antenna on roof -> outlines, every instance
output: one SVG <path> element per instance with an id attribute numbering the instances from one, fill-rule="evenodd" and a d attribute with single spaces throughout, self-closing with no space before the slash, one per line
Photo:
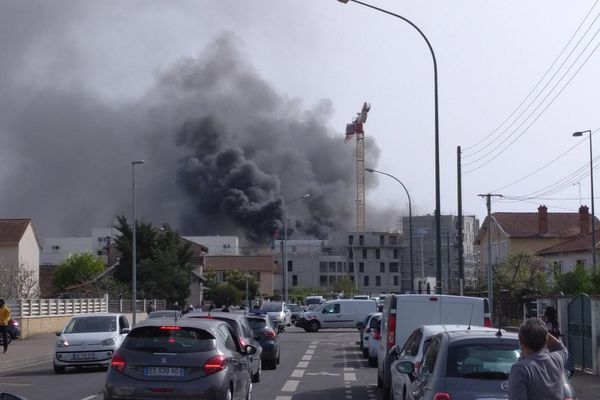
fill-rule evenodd
<path id="1" fill-rule="evenodd" d="M 469 320 L 468 326 L 467 330 L 471 330 L 471 325 L 474 309 L 474 304 L 472 304 L 472 307 Z"/>

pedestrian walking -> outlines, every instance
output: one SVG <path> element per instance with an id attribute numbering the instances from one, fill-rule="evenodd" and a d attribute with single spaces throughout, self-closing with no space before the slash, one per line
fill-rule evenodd
<path id="1" fill-rule="evenodd" d="M 568 351 L 556 337 L 549 333 L 543 320 L 536 318 L 529 318 L 519 327 L 519 338 L 521 353 L 519 360 L 512 367 L 509 375 L 508 400 L 560 400 L 564 399 L 564 387 L 563 382 L 568 355 Z"/>
<path id="2" fill-rule="evenodd" d="M 8 346 L 8 325 L 11 318 L 11 313 L 9 308 L 5 304 L 4 299 L 0 298 L 0 334 L 2 338 L 3 346 L 3 352 L 6 353 Z"/>
<path id="3" fill-rule="evenodd" d="M 148 304 L 147 309 L 148 313 L 154 312 L 156 310 L 154 305 L 153 301 L 149 301 Z"/>

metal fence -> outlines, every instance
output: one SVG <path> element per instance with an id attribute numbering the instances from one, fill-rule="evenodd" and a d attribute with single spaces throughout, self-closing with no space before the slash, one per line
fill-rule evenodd
<path id="1" fill-rule="evenodd" d="M 108 311 L 112 312 L 133 313 L 132 305 L 132 301 L 125 299 L 110 299 L 108 302 Z M 138 299 L 136 302 L 136 312 L 148 312 L 148 309 L 151 303 L 153 304 L 155 310 L 166 310 L 166 300 L 162 300 L 154 299 L 151 300 L 147 299 Z"/>

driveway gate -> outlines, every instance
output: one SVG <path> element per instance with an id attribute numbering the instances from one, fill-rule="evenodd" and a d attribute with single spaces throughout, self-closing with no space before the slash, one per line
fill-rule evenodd
<path id="1" fill-rule="evenodd" d="M 591 301 L 589 296 L 585 294 L 580 294 L 571 301 L 568 305 L 568 346 L 574 368 L 581 370 L 587 369 L 591 370 L 593 366 L 592 335 L 591 310 Z"/>

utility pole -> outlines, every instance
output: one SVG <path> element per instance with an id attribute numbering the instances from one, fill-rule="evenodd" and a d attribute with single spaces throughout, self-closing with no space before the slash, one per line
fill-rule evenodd
<path id="1" fill-rule="evenodd" d="M 486 197 L 487 215 L 487 219 L 488 223 L 487 227 L 488 231 L 488 241 L 487 245 L 488 251 L 488 263 L 487 267 L 488 289 L 488 297 L 490 312 L 490 318 L 493 322 L 493 282 L 492 259 L 492 235 L 491 206 L 491 197 L 502 197 L 502 195 L 496 194 L 489 194 L 479 194 L 478 196 L 482 197 Z"/>
<path id="2" fill-rule="evenodd" d="M 458 259 L 459 281 L 459 294 L 462 296 L 464 293 L 464 259 L 463 236 L 463 226 L 462 203 L 462 188 L 461 165 L 461 148 L 459 145 L 457 148 L 457 192 L 458 202 L 457 200 L 458 208 L 458 228 L 457 226 L 458 235 L 457 239 L 458 245 Z"/>
<path id="3" fill-rule="evenodd" d="M 451 269 L 450 250 L 450 231 L 446 232 L 447 242 L 447 267 L 448 279 L 447 294 L 451 294 Z"/>

